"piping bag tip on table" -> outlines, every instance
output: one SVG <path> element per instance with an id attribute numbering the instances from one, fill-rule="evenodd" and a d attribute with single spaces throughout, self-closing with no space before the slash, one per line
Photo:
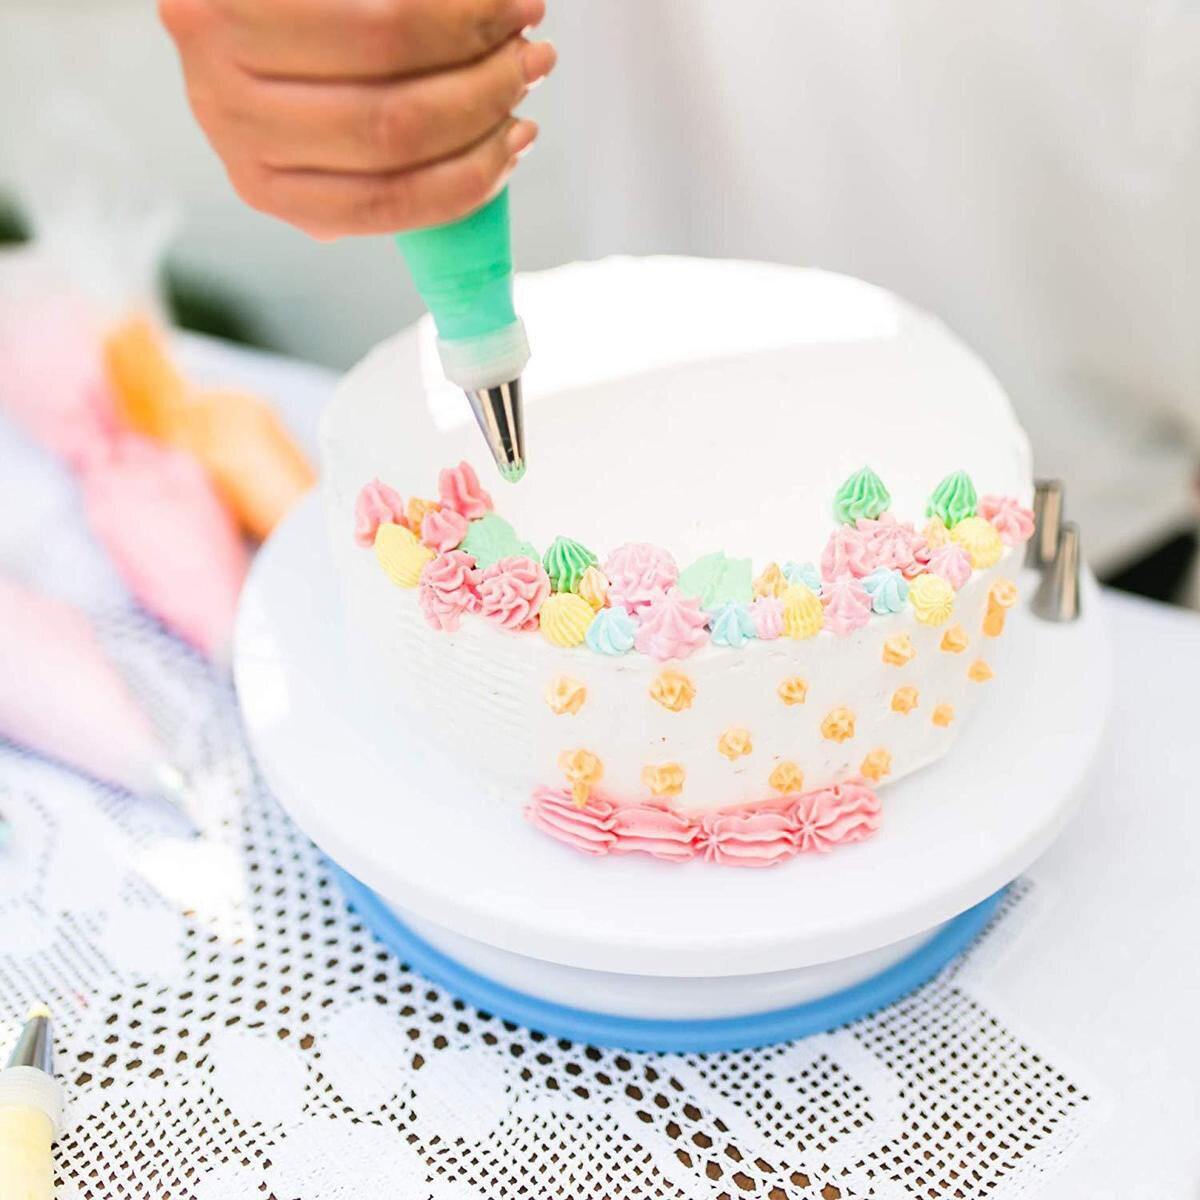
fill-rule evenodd
<path id="1" fill-rule="evenodd" d="M 439 355 L 447 379 L 463 389 L 501 475 L 507 482 L 516 483 L 525 475 L 527 461 L 525 448 L 520 377 L 530 355 L 524 327 L 514 308 L 508 192 L 507 186 L 479 210 L 453 223 L 396 235 L 396 240 L 408 264 L 416 287 L 436 323 Z"/>
<path id="2" fill-rule="evenodd" d="M 54 1074 L 52 1031 L 49 1008 L 44 1004 L 35 1004 L 29 1011 L 4 1069 L 0 1071 L 0 1195 L 7 1200 L 53 1200 L 53 1170 L 52 1145 L 61 1128 L 63 1107 L 63 1089 Z"/>

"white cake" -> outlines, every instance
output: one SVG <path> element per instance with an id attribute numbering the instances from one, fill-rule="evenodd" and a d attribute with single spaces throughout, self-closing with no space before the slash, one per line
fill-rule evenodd
<path id="1" fill-rule="evenodd" d="M 322 423 L 325 498 L 353 652 L 394 700 L 396 720 L 410 723 L 514 812 L 580 849 L 763 865 L 886 829 L 886 784 L 945 755 L 1000 664 L 998 639 L 1029 520 L 1032 487 L 1028 443 L 999 384 L 977 357 L 937 321 L 868 284 L 821 272 L 753 264 L 652 258 L 581 264 L 518 280 L 518 304 L 533 338 L 534 357 L 525 380 L 529 473 L 517 486 L 499 479 L 463 399 L 438 378 L 432 328 L 425 321 L 379 346 L 345 378 Z M 435 554 L 422 537 L 441 548 L 437 563 L 464 565 L 461 614 L 424 596 L 422 565 Z M 540 557 L 564 537 L 546 560 L 555 588 L 542 584 L 541 565 L 484 572 L 490 553 Z M 509 576 L 534 600 L 526 629 L 504 627 Z M 427 524 L 393 494 L 440 500 L 444 517 Z M 438 473 L 465 460 L 496 509 L 477 530 L 484 505 L 466 472 Z M 495 513 L 516 529 L 511 546 Z M 643 566 L 645 595 L 631 584 Z M 595 555 L 586 584 L 578 572 Z"/>

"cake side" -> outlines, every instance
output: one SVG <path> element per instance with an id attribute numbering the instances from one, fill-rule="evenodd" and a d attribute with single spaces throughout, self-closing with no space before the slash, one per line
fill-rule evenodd
<path id="1" fill-rule="evenodd" d="M 432 435 L 401 398 L 421 369 L 419 340 L 409 333 L 382 347 L 351 375 L 325 420 L 326 505 L 355 653 L 401 721 L 414 725 L 552 836 L 595 854 L 641 851 L 677 862 L 698 855 L 738 865 L 765 865 L 870 835 L 880 823 L 879 787 L 944 755 L 999 666 L 998 647 L 1022 541 L 1030 526 L 1028 446 L 994 380 L 941 326 L 902 305 L 902 321 L 873 349 L 800 346 L 610 383 L 604 413 L 616 420 L 650 406 L 662 420 L 644 433 L 664 465 L 656 478 L 636 478 L 641 508 L 688 550 L 708 548 L 691 561 L 664 545 L 583 541 L 551 511 L 542 514 L 540 545 L 494 510 L 492 495 L 528 514 L 534 490 L 483 482 L 467 462 L 448 469 L 414 498 L 412 478 L 430 479 L 429 466 L 403 477 L 388 465 L 434 444 L 452 449 L 463 431 L 451 422 Z M 552 398 L 559 449 L 544 448 L 561 470 L 540 501 L 591 527 L 625 481 L 616 463 L 603 478 L 586 462 L 569 497 L 562 462 L 595 439 L 596 397 L 574 393 Z M 742 443 L 799 446 L 759 477 L 752 462 L 727 462 L 724 430 L 689 427 L 687 439 L 672 436 L 680 420 L 716 403 L 723 390 L 727 409 L 768 427 Z M 825 458 L 844 460 L 857 439 L 871 444 L 886 462 L 852 471 L 820 496 L 830 468 L 813 469 L 812 440 L 828 437 Z M 879 390 L 882 378 L 926 383 L 937 401 L 910 411 Z M 955 450 L 987 473 L 980 486 L 1004 490 L 978 497 L 969 472 L 952 470 Z M 708 527 L 745 539 L 719 548 L 702 540 Z M 628 534 L 640 505 L 623 505 L 617 525 Z M 820 385 L 826 389 L 808 407 L 786 400 Z M 768 562 L 756 556 L 769 537 L 785 540 Z M 712 479 L 714 495 L 692 503 L 701 478 Z M 778 466 L 807 460 L 810 471 L 784 474 Z M 730 387 L 750 389 L 748 402 L 729 402 Z M 944 475 L 917 479 L 936 458 Z M 799 271 L 810 294 L 826 285 Z M 854 423 L 836 416 L 853 399 Z M 674 469 L 683 446 L 690 472 Z M 905 508 L 889 493 L 894 473 Z"/>

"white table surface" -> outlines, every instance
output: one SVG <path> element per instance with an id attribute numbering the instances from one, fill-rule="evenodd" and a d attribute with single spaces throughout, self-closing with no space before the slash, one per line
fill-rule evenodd
<path id="1" fill-rule="evenodd" d="M 10 1015 L 49 989 L 65 1017 L 61 1059 L 72 1110 L 59 1150 L 61 1196 L 229 1200 L 263 1192 L 309 1200 L 356 1196 L 492 1197 L 523 1183 L 552 1196 L 703 1198 L 758 1194 L 911 1197 L 920 1177 L 931 1195 L 1047 1196 L 1059 1200 L 1194 1200 L 1200 1185 L 1200 974 L 1199 617 L 1110 593 L 1103 597 L 1116 647 L 1116 702 L 1089 798 L 1063 835 L 1029 872 L 1007 914 L 962 964 L 903 1004 L 836 1033 L 771 1052 L 720 1057 L 584 1055 L 462 1011 L 371 948 L 327 891 L 310 847 L 256 786 L 226 688 L 136 617 L 114 621 L 114 644 L 123 661 L 159 664 L 146 678 L 185 746 L 199 759 L 213 823 L 202 840 L 181 842 L 168 820 L 0 745 L 0 804 L 14 824 L 14 842 L 0 863 L 0 1036 L 11 1033 Z M 184 358 L 195 373 L 255 387 L 275 398 L 308 445 L 331 376 L 298 364 L 189 337 Z M 0 485 L 5 508 L 64 481 L 26 450 Z M 840 1099 L 865 1106 L 841 1126 L 830 1106 Z M 54 586 L 27 552 L 19 561 L 35 581 Z M 11 430 L 0 428 L 0 454 L 16 444 Z"/>

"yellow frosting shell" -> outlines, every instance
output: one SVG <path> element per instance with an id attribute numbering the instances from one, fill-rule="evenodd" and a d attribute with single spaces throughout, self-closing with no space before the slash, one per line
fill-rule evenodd
<path id="1" fill-rule="evenodd" d="M 938 576 L 930 574 L 919 575 L 912 583 L 909 592 L 909 601 L 913 608 L 916 619 L 921 623 L 933 626 L 945 624 L 954 612 L 955 595 L 954 590 L 950 583 Z"/>
<path id="2" fill-rule="evenodd" d="M 561 647 L 571 647 L 580 645 L 595 614 L 593 608 L 585 599 L 574 593 L 563 592 L 554 594 L 547 598 L 540 610 L 540 630 L 544 638 L 552 644 Z"/>
<path id="3" fill-rule="evenodd" d="M 998 530 L 986 519 L 977 516 L 966 518 L 954 526 L 950 533 L 951 539 L 965 549 L 970 557 L 973 568 L 983 570 L 995 565 L 1003 554 L 1004 546 Z"/>
<path id="4" fill-rule="evenodd" d="M 824 611 L 817 596 L 806 587 L 799 585 L 789 585 L 782 594 L 783 604 L 784 631 L 787 637 L 794 639 L 808 639 L 819 633 L 824 623 Z"/>
<path id="5" fill-rule="evenodd" d="M 427 547 L 409 530 L 395 523 L 380 523 L 375 536 L 374 549 L 378 561 L 390 580 L 398 586 L 405 588 L 416 588 L 425 565 L 434 558 L 434 552 Z"/>

